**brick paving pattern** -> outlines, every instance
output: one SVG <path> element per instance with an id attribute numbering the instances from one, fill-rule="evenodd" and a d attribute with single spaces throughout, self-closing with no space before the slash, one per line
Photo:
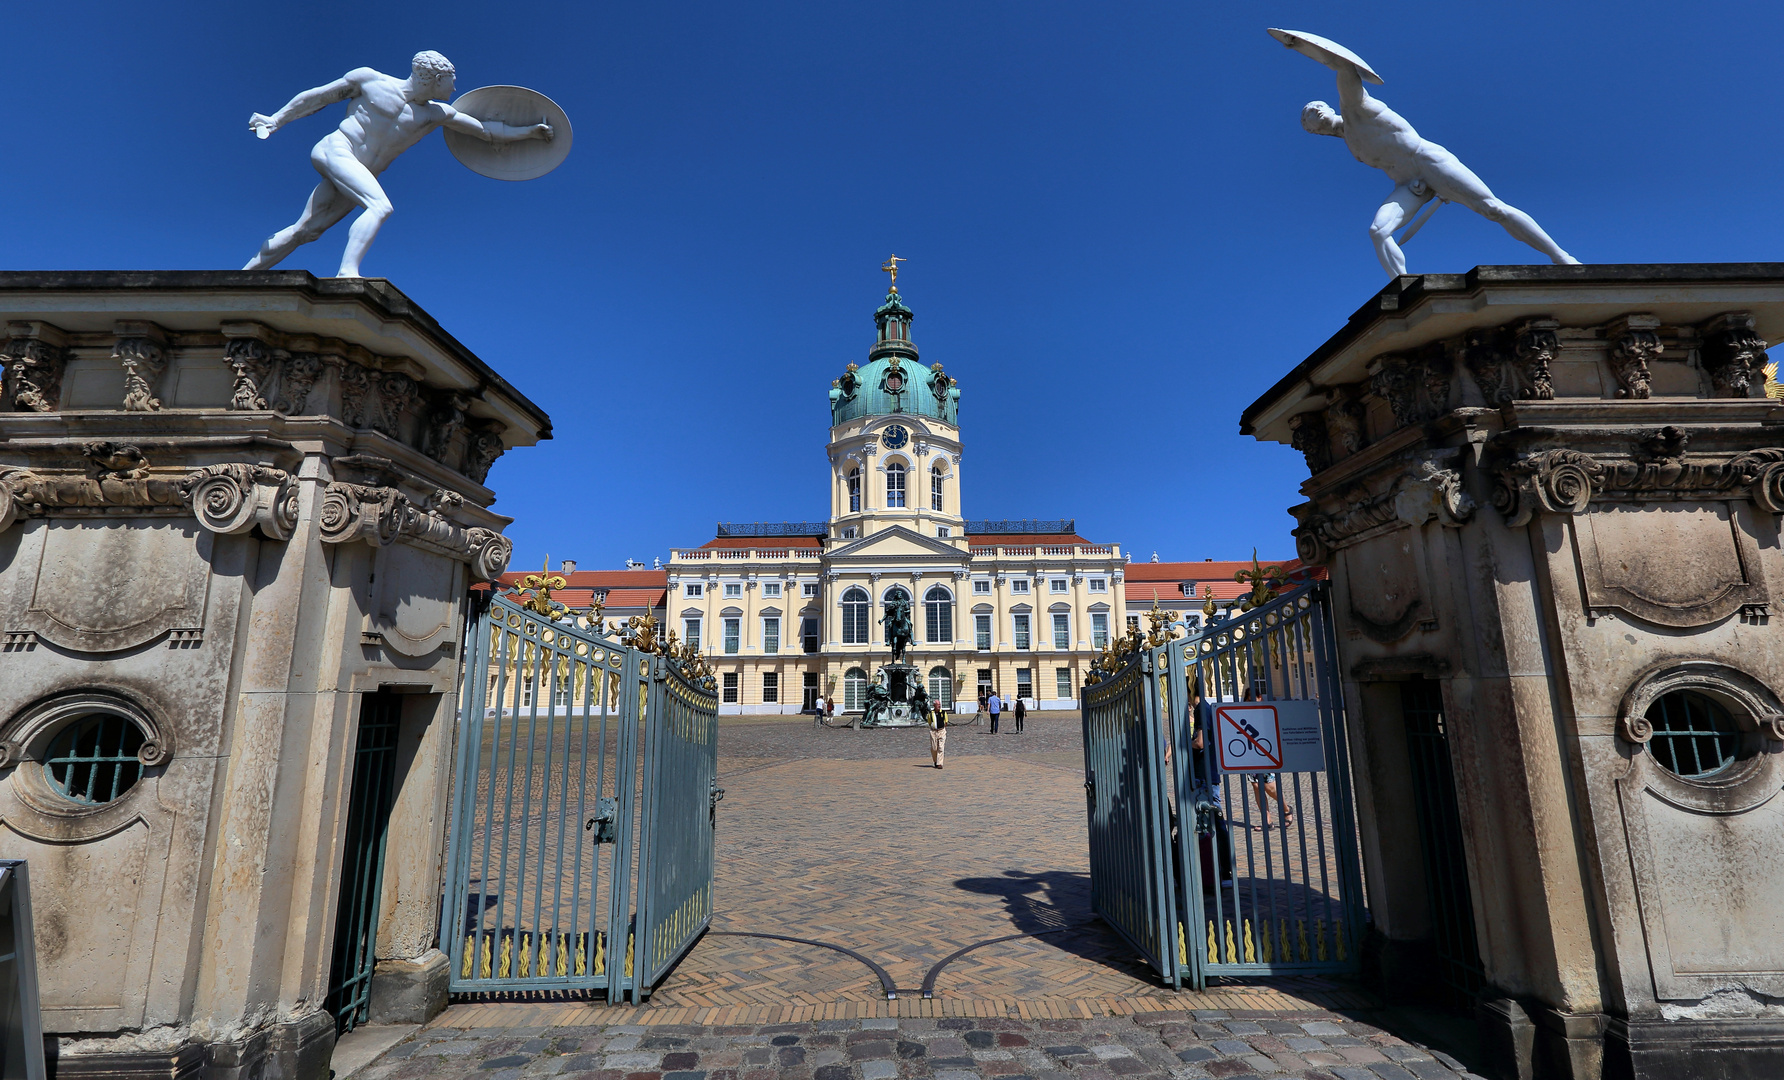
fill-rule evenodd
<path id="1" fill-rule="evenodd" d="M 477 1021 L 475 1009 L 455 1008 L 434 1025 L 387 1053 L 353 1080 L 953 1080 L 1116 1080 L 1120 1078 L 1302 1078 L 1322 1080 L 1462 1080 L 1473 1077 L 1457 1060 L 1394 1036 L 1367 1022 L 1334 1013 L 1240 1013 L 1222 1010 L 1178 1010 L 1076 1019 L 1025 1019 L 1009 1017 L 874 1017 L 749 1025 L 587 1024 L 607 1011 L 584 1006 L 533 1017 L 538 1026 L 460 1027 Z"/>

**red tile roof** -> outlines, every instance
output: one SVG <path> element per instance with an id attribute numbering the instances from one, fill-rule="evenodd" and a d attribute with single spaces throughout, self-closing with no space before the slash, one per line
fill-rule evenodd
<path id="1" fill-rule="evenodd" d="M 608 609 L 640 609 L 661 608 L 665 605 L 667 586 L 667 572 L 660 569 L 650 570 L 576 571 L 567 576 L 568 583 L 565 588 L 554 591 L 552 598 L 572 608 L 584 608 L 590 604 L 596 588 L 608 593 L 605 605 Z M 524 577 L 540 572 L 536 570 L 521 570 L 503 574 L 501 584 L 504 589 L 518 588 Z"/>
<path id="2" fill-rule="evenodd" d="M 799 548 L 816 549 L 821 546 L 818 537 L 804 536 L 780 536 L 778 537 L 719 537 L 704 543 L 701 548 L 758 549 L 762 550 Z"/>
<path id="3" fill-rule="evenodd" d="M 1249 591 L 1250 586 L 1236 581 L 1234 575 L 1239 571 L 1252 569 L 1252 561 L 1220 561 L 1207 560 L 1199 562 L 1134 562 L 1125 566 L 1124 593 L 1130 612 L 1137 606 L 1150 607 L 1155 592 L 1162 604 L 1187 601 L 1203 602 L 1211 592 L 1216 600 L 1236 599 Z M 1293 575 L 1304 569 L 1298 557 L 1279 562 L 1259 558 L 1263 566 L 1279 565 L 1285 573 Z M 1186 582 L 1196 582 L 1196 597 L 1182 597 L 1181 585 Z M 1327 573 L 1323 567 L 1314 567 L 1311 574 L 1314 579 L 1324 579 Z"/>

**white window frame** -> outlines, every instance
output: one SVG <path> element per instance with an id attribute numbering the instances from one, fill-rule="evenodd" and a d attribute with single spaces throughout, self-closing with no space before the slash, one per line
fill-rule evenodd
<path id="1" fill-rule="evenodd" d="M 975 648 L 979 651 L 990 651 L 993 645 L 991 624 L 992 616 L 988 614 L 974 614 L 975 638 Z"/>
<path id="2" fill-rule="evenodd" d="M 779 671 L 764 671 L 762 675 L 762 704 L 779 704 Z"/>
<path id="3" fill-rule="evenodd" d="M 1108 591 L 1107 586 L 1107 579 L 1100 577 L 1091 577 L 1088 582 L 1088 591 L 1092 593 L 1105 593 Z"/>
<path id="4" fill-rule="evenodd" d="M 1049 578 L 1049 590 L 1050 594 L 1061 595 L 1069 593 L 1070 584 L 1068 579 L 1064 578 Z"/>
<path id="5" fill-rule="evenodd" d="M 843 675 L 843 711 L 848 712 L 859 711 L 864 707 L 866 690 L 870 678 L 862 668 L 848 668 Z"/>
<path id="6" fill-rule="evenodd" d="M 1032 644 L 1032 626 L 1030 613 L 1025 612 L 1012 614 L 1012 639 L 1015 649 L 1019 651 L 1030 651 Z"/>
<path id="7" fill-rule="evenodd" d="M 1051 615 L 1053 643 L 1055 650 L 1069 650 L 1071 646 L 1071 630 L 1069 613 L 1056 612 Z"/>
<path id="8" fill-rule="evenodd" d="M 683 619 L 683 631 L 684 643 L 689 646 L 698 649 L 701 644 L 702 619 L 697 617 Z"/>
<path id="9" fill-rule="evenodd" d="M 931 471 L 932 482 L 931 487 L 931 510 L 938 512 L 944 511 L 945 474 L 938 468 Z"/>
<path id="10" fill-rule="evenodd" d="M 815 582 L 802 583 L 802 598 L 816 598 L 819 594 L 819 584 Z"/>
<path id="11" fill-rule="evenodd" d="M 1028 579 L 1011 579 L 1009 583 L 1011 593 L 1017 595 L 1028 595 L 1030 592 L 1030 583 Z"/>
<path id="12" fill-rule="evenodd" d="M 895 461 L 890 463 L 885 467 L 886 485 L 886 508 L 905 508 L 907 504 L 906 493 L 907 470 L 903 464 Z"/>
<path id="13" fill-rule="evenodd" d="M 780 650 L 780 630 L 781 620 L 779 616 L 763 616 L 762 621 L 762 651 L 766 654 L 778 654 Z"/>
<path id="14" fill-rule="evenodd" d="M 1034 681 L 1033 674 L 1034 669 L 1029 667 L 1023 667 L 1016 670 L 1016 677 L 1017 697 L 1022 698 L 1031 698 L 1035 697 L 1033 685 Z"/>
<path id="15" fill-rule="evenodd" d="M 839 601 L 842 625 L 840 637 L 842 644 L 849 645 L 869 644 L 871 640 L 872 602 L 871 597 L 864 588 L 854 585 L 845 589 Z M 850 635 L 855 628 L 850 618 L 850 609 L 852 604 L 858 604 L 863 610 L 863 616 L 860 623 L 860 634 L 857 638 Z M 860 601 L 850 601 L 850 594 L 858 591 L 861 595 Z"/>
<path id="16" fill-rule="evenodd" d="M 992 582 L 987 579 L 973 580 L 972 587 L 973 595 L 991 595 L 992 591 Z"/>
<path id="17" fill-rule="evenodd" d="M 949 538 L 951 535 L 951 527 L 946 525 L 941 525 L 937 527 L 937 534 L 938 538 Z"/>
<path id="18" fill-rule="evenodd" d="M 1075 698 L 1071 668 L 1061 667 L 1056 669 L 1056 692 L 1058 699 L 1069 700 Z"/>
<path id="19" fill-rule="evenodd" d="M 782 584 L 778 582 L 763 582 L 761 585 L 763 598 L 780 598 L 782 595 Z"/>
<path id="20" fill-rule="evenodd" d="M 741 599 L 742 595 L 742 582 L 729 582 L 723 584 L 723 599 Z"/>
<path id="21" fill-rule="evenodd" d="M 722 697 L 722 702 L 728 704 L 737 704 L 739 699 L 739 685 L 740 677 L 738 672 L 731 671 L 722 673 L 721 677 Z"/>
<path id="22" fill-rule="evenodd" d="M 1092 629 L 1091 644 L 1093 648 L 1101 649 L 1107 646 L 1109 635 L 1108 616 L 1106 612 L 1091 612 Z"/>
<path id="23" fill-rule="evenodd" d="M 861 470 L 857 467 L 850 470 L 846 478 L 848 506 L 849 513 L 857 513 L 861 511 Z"/>
<path id="24" fill-rule="evenodd" d="M 1192 598 L 1196 595 L 1196 582 L 1183 582 L 1180 590 L 1183 597 Z"/>
<path id="25" fill-rule="evenodd" d="M 704 583 L 691 582 L 684 584 L 684 597 L 689 598 L 704 598 Z"/>
<path id="26" fill-rule="evenodd" d="M 722 647 L 726 655 L 737 655 L 741 650 L 741 617 L 723 617 L 722 622 Z"/>
<path id="27" fill-rule="evenodd" d="M 954 626 L 954 598 L 950 590 L 940 584 L 924 591 L 923 608 L 925 639 L 926 643 L 951 643 Z M 940 616 L 946 620 L 946 627 L 939 627 L 940 619 L 932 619 L 931 606 L 941 604 Z M 940 631 L 936 636 L 929 635 L 932 629 Z M 934 598 L 938 592 L 943 597 L 939 600 Z"/>

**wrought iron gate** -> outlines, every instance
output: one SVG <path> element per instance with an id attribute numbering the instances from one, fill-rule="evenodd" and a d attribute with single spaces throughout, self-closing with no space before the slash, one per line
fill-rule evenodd
<path id="1" fill-rule="evenodd" d="M 1208 976 L 1356 972 L 1365 911 L 1342 699 L 1324 583 L 1315 582 L 1173 641 L 1160 620 L 1147 642 L 1131 631 L 1126 658 L 1112 652 L 1084 693 L 1087 786 L 1120 785 L 1117 791 L 1095 791 L 1090 822 L 1093 904 L 1172 986 L 1205 987 Z M 1248 702 L 1314 701 L 1323 770 L 1250 774 L 1224 772 L 1210 725 L 1218 704 Z M 1093 731 L 1091 716 L 1134 715 L 1137 709 L 1147 733 L 1127 738 L 1125 757 L 1110 757 L 1115 739 Z M 1125 806 L 1135 836 L 1123 837 L 1110 828 L 1112 809 Z M 1100 903 L 1093 892 L 1113 875 L 1126 890 Z M 1169 882 L 1141 904 L 1138 883 Z M 1169 820 L 1161 851 L 1159 820 Z"/>
<path id="2" fill-rule="evenodd" d="M 348 1032 L 368 1019 L 371 982 L 376 960 L 376 934 L 388 827 L 395 796 L 397 745 L 402 697 L 387 693 L 367 693 L 362 697 L 350 793 L 327 1007 L 335 1017 L 338 1032 Z"/>
<path id="3" fill-rule="evenodd" d="M 699 652 L 660 638 L 649 616 L 611 629 L 597 612 L 570 613 L 541 587 L 530 596 L 497 595 L 477 624 L 468 653 L 441 936 L 450 958 L 450 989 L 456 993 L 554 992 L 640 1001 L 710 921 L 713 848 L 710 784 L 716 765 L 716 692 Z M 657 948 L 635 928 L 661 929 L 665 917 L 674 927 Z M 680 769 L 695 769 L 704 777 L 696 799 Z M 690 805 L 698 809 L 699 827 L 685 827 Z M 689 916 L 688 897 L 699 897 L 700 918 Z"/>

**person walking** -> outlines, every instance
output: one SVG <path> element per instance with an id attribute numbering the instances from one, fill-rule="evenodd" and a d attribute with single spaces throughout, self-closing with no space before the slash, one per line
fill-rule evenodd
<path id="1" fill-rule="evenodd" d="M 1025 699 L 1019 695 L 1015 700 L 1013 713 L 1014 717 L 1016 733 L 1021 734 L 1024 729 L 1024 723 L 1026 712 Z"/>
<path id="2" fill-rule="evenodd" d="M 994 735 L 998 733 L 1000 715 L 1002 708 L 1002 700 L 994 690 L 987 699 L 987 704 L 990 720 L 990 733 Z"/>
<path id="3" fill-rule="evenodd" d="M 930 747 L 933 767 L 939 770 L 943 768 L 948 723 L 947 708 L 936 701 L 929 707 L 927 718 L 930 731 Z"/>

